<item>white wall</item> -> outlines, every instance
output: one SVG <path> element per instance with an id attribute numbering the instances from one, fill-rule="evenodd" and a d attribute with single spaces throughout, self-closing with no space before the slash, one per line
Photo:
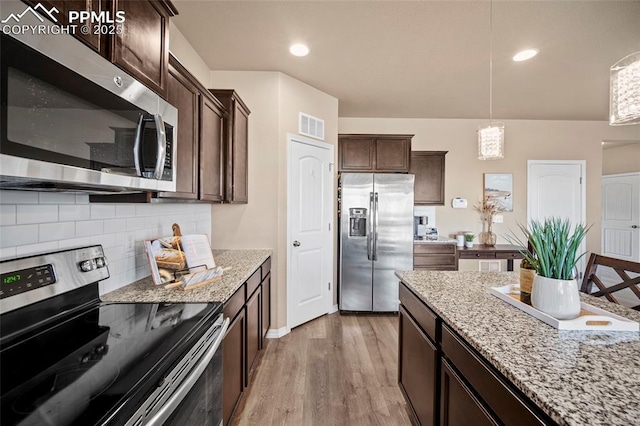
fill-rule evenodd
<path id="1" fill-rule="evenodd" d="M 4 260 L 34 254 L 55 251 L 61 249 L 99 244 L 103 246 L 109 265 L 110 278 L 100 283 L 100 294 L 115 290 L 151 274 L 143 243 L 145 239 L 172 234 L 171 224 L 178 223 L 183 233 L 204 233 L 211 236 L 211 209 L 209 204 L 117 204 L 89 203 L 88 195 L 67 193 L 0 190 L 0 259 Z M 128 246 L 133 241 L 133 250 Z"/>

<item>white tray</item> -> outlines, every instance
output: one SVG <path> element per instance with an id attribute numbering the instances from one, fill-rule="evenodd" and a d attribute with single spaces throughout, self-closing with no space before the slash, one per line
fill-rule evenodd
<path id="1" fill-rule="evenodd" d="M 561 330 L 584 330 L 619 331 L 640 331 L 640 324 L 636 322 L 612 313 L 581 301 L 581 306 L 582 310 L 587 311 L 595 315 L 586 315 L 582 314 L 578 318 L 571 320 L 559 320 L 550 316 L 519 300 L 509 295 L 519 295 L 519 285 L 507 285 L 502 287 L 490 287 L 489 293 L 495 296 L 555 328 Z"/>

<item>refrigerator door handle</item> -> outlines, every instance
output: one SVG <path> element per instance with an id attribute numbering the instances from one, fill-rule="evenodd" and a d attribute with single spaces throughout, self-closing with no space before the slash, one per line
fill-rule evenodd
<path id="1" fill-rule="evenodd" d="M 367 256 L 368 260 L 372 260 L 372 249 L 371 245 L 372 243 L 373 227 L 373 223 L 372 219 L 374 202 L 374 193 L 370 191 L 370 195 L 369 210 L 367 216 L 368 231 L 367 234 Z"/>
<path id="2" fill-rule="evenodd" d="M 374 229 L 373 238 L 373 254 L 372 252 L 373 261 L 377 261 L 377 251 L 378 229 L 378 194 L 376 191 L 374 198 Z"/>

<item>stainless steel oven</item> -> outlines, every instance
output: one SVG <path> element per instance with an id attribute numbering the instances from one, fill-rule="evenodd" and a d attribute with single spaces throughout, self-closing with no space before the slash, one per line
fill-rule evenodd
<path id="1" fill-rule="evenodd" d="M 3 426 L 48 424 L 57 426 L 94 425 L 206 425 L 219 426 L 222 422 L 222 340 L 230 321 L 222 316 L 222 303 L 103 303 L 98 300 L 98 282 L 109 277 L 108 266 L 101 246 L 91 246 L 0 262 L 0 386 L 0 422 Z"/>
<path id="2" fill-rule="evenodd" d="M 77 189 L 89 192 L 175 191 L 175 166 L 177 110 L 158 95 L 68 34 L 46 34 L 12 35 L 2 34 L 0 43 L 1 55 L 0 102 L 0 188 L 48 190 Z"/>

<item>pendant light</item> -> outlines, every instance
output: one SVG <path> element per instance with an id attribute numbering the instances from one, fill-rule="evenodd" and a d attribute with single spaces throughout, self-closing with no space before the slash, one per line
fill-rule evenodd
<path id="1" fill-rule="evenodd" d="M 490 1 L 490 49 L 489 72 L 490 76 L 489 99 L 489 123 L 479 126 L 478 131 L 478 160 L 491 160 L 504 158 L 504 123 L 492 122 L 492 72 L 493 64 L 492 60 L 493 40 L 492 0 Z"/>
<path id="2" fill-rule="evenodd" d="M 610 125 L 640 124 L 640 51 L 631 54 L 623 58 L 610 68 Z"/>

